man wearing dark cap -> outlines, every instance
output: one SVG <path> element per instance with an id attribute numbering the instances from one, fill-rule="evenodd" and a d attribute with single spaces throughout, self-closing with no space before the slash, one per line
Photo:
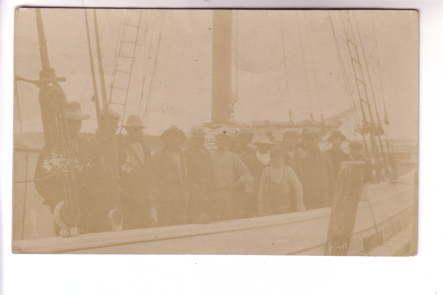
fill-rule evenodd
<path id="1" fill-rule="evenodd" d="M 154 194 L 158 210 L 159 225 L 185 224 L 188 220 L 188 196 L 186 184 L 187 172 L 183 153 L 183 149 L 186 138 L 185 133 L 173 125 L 164 132 L 160 137 L 162 145 L 162 149 L 153 156 L 153 182 Z"/>

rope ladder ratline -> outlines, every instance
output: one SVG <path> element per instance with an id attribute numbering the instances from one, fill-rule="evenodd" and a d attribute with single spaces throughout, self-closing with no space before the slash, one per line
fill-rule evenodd
<path id="1" fill-rule="evenodd" d="M 140 29 L 142 20 L 143 10 L 137 9 L 133 11 L 124 11 L 126 12 L 120 24 L 121 28 L 121 34 L 118 43 L 115 58 L 115 62 L 110 85 L 109 99 L 106 108 L 113 105 L 117 105 L 121 106 L 121 119 L 124 120 L 127 111 L 129 92 L 133 74 L 136 54 L 140 36 L 142 34 Z M 135 35 L 132 40 L 128 40 L 131 33 L 128 29 L 135 29 Z M 135 18 L 137 22 L 131 23 L 132 16 L 128 12 L 135 12 L 136 14 Z M 121 86 L 117 85 L 115 81 L 125 79 L 125 85 Z M 115 94 L 117 90 L 121 94 L 118 101 Z M 126 47 L 127 55 L 124 54 L 125 45 Z M 124 65 L 126 60 L 126 65 L 125 69 L 121 69 Z M 123 75 L 126 79 L 122 77 L 117 77 Z"/>
<path id="2" fill-rule="evenodd" d="M 352 39 L 353 37 L 352 31 L 350 32 L 351 26 L 348 18 L 348 23 L 345 22 L 346 17 L 349 17 L 349 15 L 345 15 L 347 12 L 343 12 L 341 18 L 343 25 L 345 36 L 345 42 L 348 53 L 349 58 L 351 65 L 352 73 L 358 98 L 358 104 L 360 107 L 360 115 L 361 113 L 363 127 L 368 124 L 366 112 L 363 103 L 365 96 L 362 89 L 362 83 L 365 83 L 359 79 L 360 74 L 357 67 L 359 64 L 359 58 L 358 53 L 356 50 L 356 46 Z M 365 151 L 367 155 L 368 159 L 375 159 L 374 150 L 369 148 L 369 145 L 366 140 L 367 140 L 364 132 L 361 133 L 365 147 Z M 354 54 L 356 55 L 354 58 Z M 370 141 L 370 137 L 368 140 Z"/>
<path id="3" fill-rule="evenodd" d="M 358 99 L 356 103 L 354 98 L 353 91 L 350 81 L 348 81 L 347 77 L 348 75 L 346 69 L 346 64 L 340 48 L 340 42 L 339 42 L 337 29 L 333 19 L 332 14 L 328 11 L 328 18 L 331 28 L 332 37 L 333 37 L 336 49 L 337 55 L 337 59 L 338 59 L 342 75 L 343 86 L 345 91 L 348 95 L 351 103 L 355 109 L 360 121 L 361 122 L 365 121 L 364 114 L 357 111 Z M 367 145 L 366 139 L 363 133 L 359 132 L 362 139 L 364 151 L 367 156 L 369 156 L 368 143 Z M 345 35 L 345 45 L 347 41 L 346 36 L 346 27 L 343 28 Z M 340 15 L 337 16 L 340 18 Z M 352 59 L 352 57 L 349 58 Z"/>

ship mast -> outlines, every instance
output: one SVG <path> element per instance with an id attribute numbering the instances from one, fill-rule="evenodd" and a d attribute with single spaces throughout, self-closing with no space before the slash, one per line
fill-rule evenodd
<path id="1" fill-rule="evenodd" d="M 213 15 L 212 64 L 212 123 L 228 123 L 232 120 L 233 106 L 233 100 L 231 80 L 232 54 L 232 50 L 231 46 L 232 40 L 232 11 L 228 10 L 214 10 Z"/>

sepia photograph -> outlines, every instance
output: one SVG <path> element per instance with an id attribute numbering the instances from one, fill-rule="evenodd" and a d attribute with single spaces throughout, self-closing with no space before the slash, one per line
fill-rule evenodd
<path id="1" fill-rule="evenodd" d="M 15 10 L 14 49 L 14 113 L 12 249 L 15 253 L 193 254 L 357 256 L 409 256 L 417 254 L 418 229 L 419 15 L 416 10 L 338 9 L 150 9 L 37 8 L 22 7 Z"/>

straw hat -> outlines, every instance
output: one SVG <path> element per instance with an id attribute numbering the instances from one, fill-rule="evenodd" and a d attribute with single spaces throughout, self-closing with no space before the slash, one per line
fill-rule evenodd
<path id="1" fill-rule="evenodd" d="M 160 137 L 162 141 L 167 142 L 171 140 L 177 139 L 181 140 L 185 140 L 186 138 L 186 136 L 183 131 L 174 126 L 171 126 L 162 133 Z"/>

